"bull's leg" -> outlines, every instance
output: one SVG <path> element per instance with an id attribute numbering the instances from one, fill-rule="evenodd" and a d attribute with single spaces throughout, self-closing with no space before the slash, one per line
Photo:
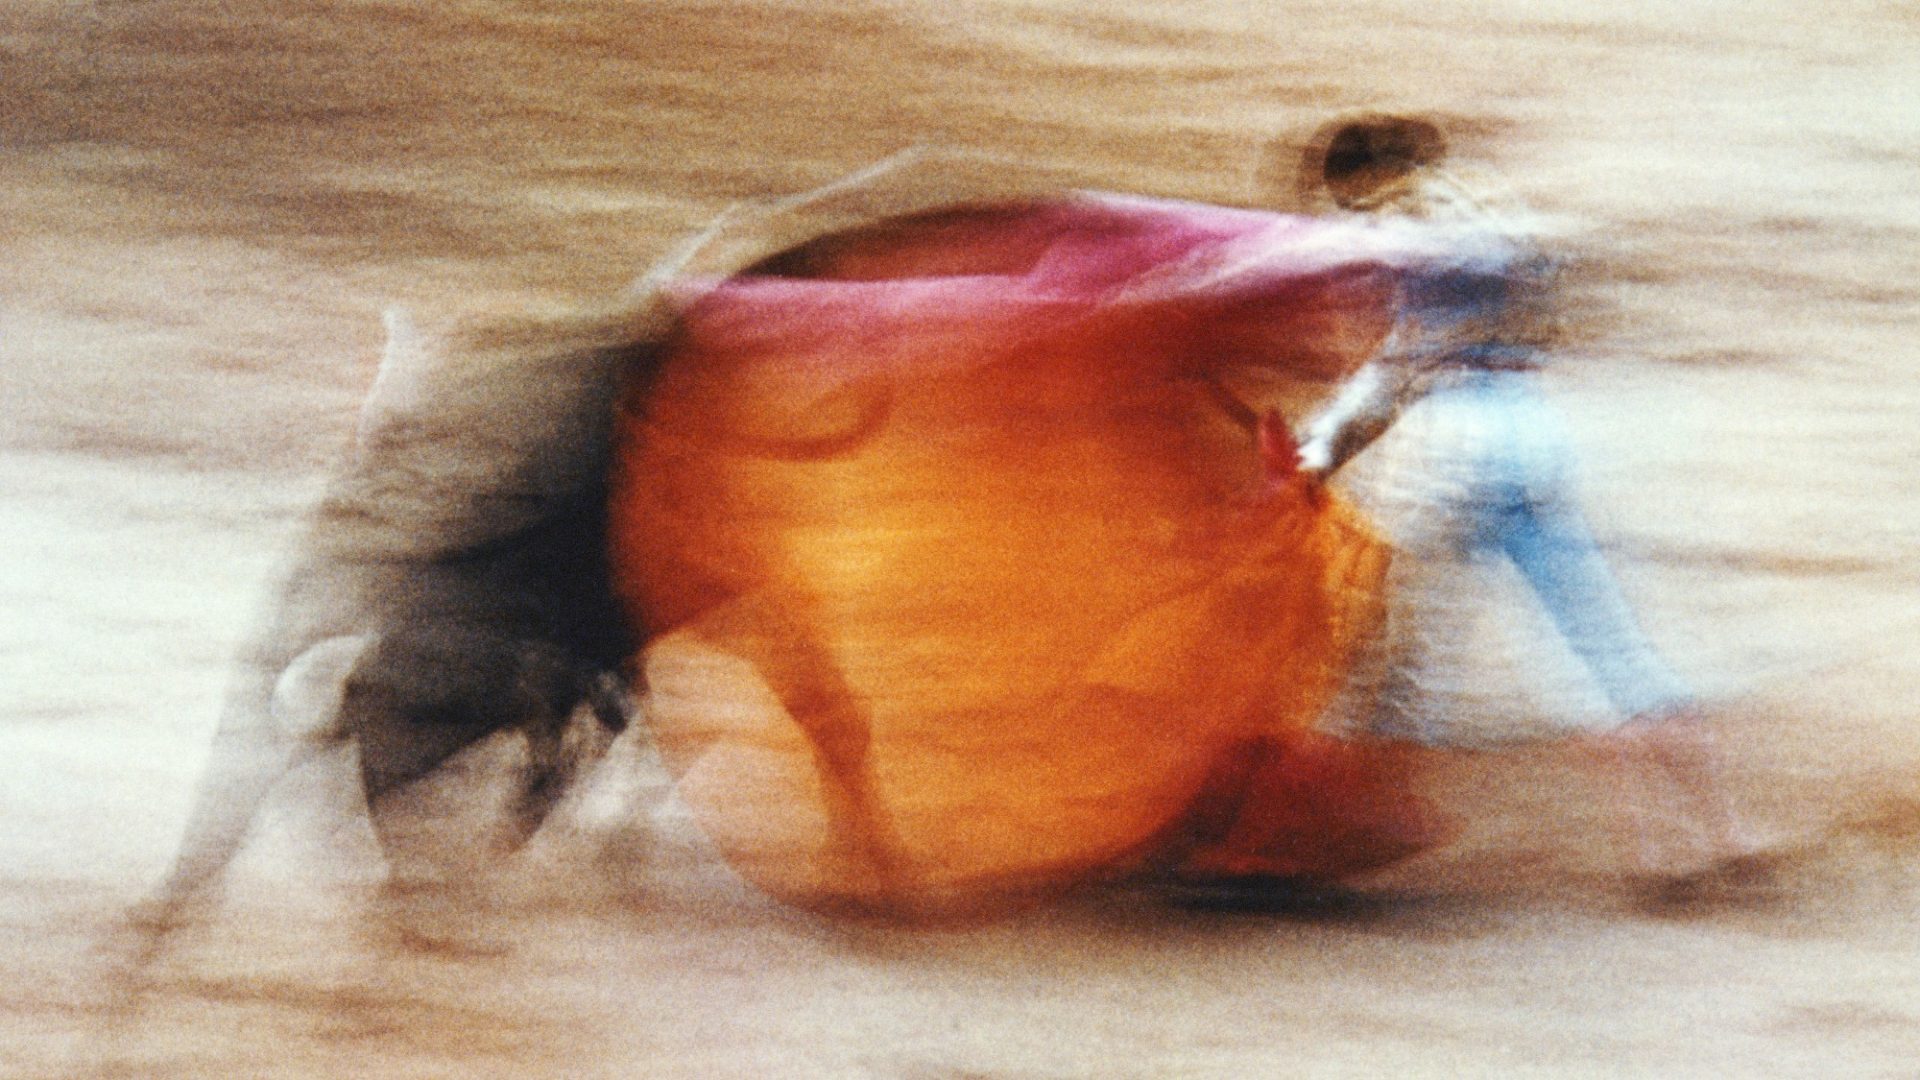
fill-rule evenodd
<path id="1" fill-rule="evenodd" d="M 420 815 L 405 797 L 408 788 L 440 769 L 448 760 L 510 722 L 501 684 L 485 657 L 445 658 L 405 640 L 386 643 L 367 658 L 349 681 L 341 717 L 358 746 L 361 783 L 371 827 L 389 868 L 378 898 L 382 924 L 406 947 L 442 951 L 474 951 L 465 934 L 449 938 L 448 929 L 470 925 L 469 871 L 477 869 L 486 853 L 475 851 L 475 837 L 453 837 L 447 823 Z"/>
<path id="2" fill-rule="evenodd" d="M 359 744 L 362 786 L 372 825 L 397 881 L 419 883 L 448 877 L 454 853 L 504 853 L 518 848 L 533 835 L 572 783 L 580 768 L 606 750 L 606 733 L 626 726 L 626 699 L 617 677 L 595 672 L 549 645 L 503 636 L 427 626 L 396 632 L 355 671 L 343 702 L 343 722 Z M 506 821 L 485 838 L 465 837 L 443 843 L 421 840 L 419 823 L 408 813 L 404 791 L 442 768 L 451 758 L 495 733 L 519 731 L 527 739 L 527 761 L 510 792 Z M 581 703 L 589 703 L 594 719 L 575 722 Z"/>
<path id="3" fill-rule="evenodd" d="M 306 650 L 280 671 L 264 661 L 250 665 L 225 708 L 173 867 L 155 896 L 135 914 L 145 939 L 140 952 L 149 959 L 163 945 L 166 935 L 185 922 L 241 851 L 269 795 L 282 778 L 319 753 L 340 743 L 342 733 L 337 720 L 342 683 L 372 639 L 365 635 L 328 638 Z"/>
<path id="4" fill-rule="evenodd" d="M 361 780 L 371 824 L 390 866 L 381 899 L 388 923 L 407 946 L 443 952 L 492 951 L 492 943 L 474 937 L 474 885 L 488 860 L 516 850 L 538 830 L 584 763 L 606 749 L 605 729 L 625 723 L 624 693 L 616 701 L 611 687 L 553 647 L 505 637 L 425 628 L 407 630 L 370 656 L 349 682 L 342 716 L 359 744 Z M 508 797 L 504 822 L 490 821 L 476 837 L 470 827 L 456 835 L 446 822 L 422 818 L 406 795 L 409 788 L 441 769 L 451 758 L 497 733 L 511 731 L 526 735 L 528 758 Z M 593 720 L 580 715 L 583 699 L 595 705 Z"/>
<path id="5" fill-rule="evenodd" d="M 509 810 L 507 844 L 516 849 L 530 840 L 585 769 L 604 756 L 612 740 L 628 726 L 629 698 L 623 681 L 610 672 L 596 673 L 543 650 L 531 650 L 522 656 L 515 689 L 527 742 L 528 761 Z"/>
<path id="6" fill-rule="evenodd" d="M 342 721 L 358 744 L 360 778 L 371 824 L 394 877 L 408 882 L 438 877 L 444 858 L 421 843 L 401 797 L 406 789 L 440 769 L 452 757 L 516 720 L 505 690 L 511 683 L 507 672 L 491 671 L 484 657 L 449 668 L 439 658 L 408 647 L 379 650 L 350 680 L 342 707 Z"/>
<path id="7" fill-rule="evenodd" d="M 871 758 L 871 723 L 868 713 L 830 653 L 818 641 L 818 631 L 805 616 L 802 602 L 762 597 L 755 602 L 733 605 L 718 624 L 702 629 L 752 663 L 808 740 L 821 781 L 829 830 L 828 861 L 846 887 L 844 901 L 856 905 L 872 902 L 894 905 L 907 900 L 910 883 L 900 840 L 875 783 Z"/>

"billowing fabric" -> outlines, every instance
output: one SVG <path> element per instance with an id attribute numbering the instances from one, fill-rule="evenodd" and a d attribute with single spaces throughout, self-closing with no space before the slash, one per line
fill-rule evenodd
<path id="1" fill-rule="evenodd" d="M 964 909 L 1072 884 L 1175 852 L 1202 796 L 1216 797 L 1223 764 L 1256 744 L 1279 748 L 1306 735 L 1345 676 L 1355 643 L 1373 632 L 1386 553 L 1361 518 L 1337 499 L 1316 500 L 1261 465 L 1251 414 L 1218 381 L 1228 368 L 1257 365 L 1283 378 L 1330 380 L 1376 349 L 1385 324 L 1382 260 L 1342 255 L 1338 227 L 1277 215 L 1135 199 L 1076 197 L 1047 202 L 955 210 L 826 237 L 719 284 L 688 309 L 655 374 L 632 392 L 621 415 L 612 534 L 622 602 L 653 639 L 644 659 L 651 716 L 681 795 L 718 848 L 745 876 L 789 900 L 913 911 Z M 1274 815 L 1275 829 L 1312 829 L 1311 816 Z M 1273 834 L 1238 839 L 1247 850 L 1277 847 Z M 1360 754 L 1339 775 L 1366 778 Z"/>

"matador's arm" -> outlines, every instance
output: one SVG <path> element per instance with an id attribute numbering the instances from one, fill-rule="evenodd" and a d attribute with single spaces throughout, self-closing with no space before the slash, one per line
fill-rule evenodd
<path id="1" fill-rule="evenodd" d="M 1415 365 L 1388 355 L 1368 362 L 1343 385 L 1330 404 L 1306 425 L 1299 453 L 1299 470 L 1314 480 L 1324 481 L 1387 430 L 1418 393 L 1419 378 Z"/>

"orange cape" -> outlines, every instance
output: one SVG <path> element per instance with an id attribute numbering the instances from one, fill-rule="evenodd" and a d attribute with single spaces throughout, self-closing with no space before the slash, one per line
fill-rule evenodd
<path id="1" fill-rule="evenodd" d="M 1234 370 L 1322 384 L 1366 355 L 1385 328 L 1382 268 L 1300 256 L 1327 238 L 1312 219 L 1131 198 L 1079 196 L 922 214 L 823 237 L 724 280 L 685 311 L 656 368 L 627 395 L 617 438 L 612 540 L 621 601 L 653 638 L 643 659 L 656 735 L 684 800 L 720 851 L 747 878 L 790 901 L 915 913 L 978 909 L 1159 861 L 1337 875 L 1389 857 L 1326 835 L 1329 820 L 1307 804 L 1354 805 L 1351 789 L 1380 783 L 1361 755 L 1328 770 L 1310 731 L 1376 616 L 1386 551 L 1351 509 L 1290 479 L 1290 444 L 1261 462 L 1258 406 L 1231 387 Z"/>

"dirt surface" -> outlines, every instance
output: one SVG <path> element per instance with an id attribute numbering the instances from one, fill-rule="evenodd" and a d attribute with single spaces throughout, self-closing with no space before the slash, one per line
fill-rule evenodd
<path id="1" fill-rule="evenodd" d="M 303 0 L 254 7 L 173 0 L 12 0 L 0 18 L 0 491 L 0 813 L 0 1075 L 28 1077 L 573 1077 L 1920 1076 L 1920 752 L 1913 739 L 1920 509 L 1909 495 L 1920 388 L 1908 372 L 1920 326 L 1920 213 L 1910 193 L 1920 158 L 1920 18 L 1900 3 L 1427 3 L 1119 5 L 1099 0 L 952 3 Z M 1743 802 L 1791 858 L 1765 888 L 1682 906 L 1638 903 L 1601 817 L 1608 778 L 1562 747 L 1457 759 L 1434 773 L 1434 791 L 1467 825 L 1460 843 L 1369 883 L 1366 902 L 1290 912 L 1186 911 L 1138 889 L 1111 888 L 987 925 L 928 930 L 841 925 L 777 908 L 707 853 L 636 741 L 509 872 L 485 908 L 446 913 L 447 940 L 401 939 L 367 911 L 380 868 L 344 759 L 306 769 L 284 791 L 217 913 L 181 936 L 138 997 L 110 977 L 117 919 L 159 879 L 177 842 L 235 649 L 372 376 L 386 305 L 406 303 L 430 321 L 597 304 L 728 202 L 812 187 L 913 143 L 957 145 L 1074 171 L 1088 186 L 1241 204 L 1286 203 L 1287 171 L 1308 131 L 1338 110 L 1378 105 L 1431 111 L 1542 208 L 1579 223 L 1608 321 L 1586 350 L 1550 377 L 1584 445 L 1593 516 L 1653 636 L 1714 699 Z"/>

